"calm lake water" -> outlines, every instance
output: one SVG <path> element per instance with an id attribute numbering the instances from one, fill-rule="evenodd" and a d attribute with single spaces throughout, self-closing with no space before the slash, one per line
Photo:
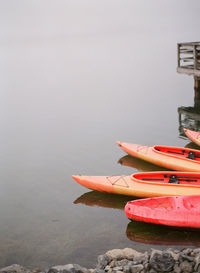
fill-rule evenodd
<path id="1" fill-rule="evenodd" d="M 71 174 L 100 175 L 129 174 L 140 171 L 159 170 L 159 168 L 127 156 L 116 145 L 116 140 L 150 145 L 159 144 L 177 146 L 191 145 L 181 130 L 182 126 L 199 130 L 199 107 L 194 105 L 193 77 L 176 74 L 176 42 L 195 41 L 199 38 L 199 1 L 193 1 L 193 5 L 188 1 L 175 1 L 108 0 L 96 1 L 91 0 L 59 1 L 13 1 L 0 1 L 0 195 L 0 267 L 16 263 L 29 267 L 47 267 L 58 264 L 77 263 L 90 268 L 96 264 L 96 256 L 114 248 L 132 247 L 140 251 L 144 251 L 154 247 L 161 249 L 170 246 L 176 248 L 187 246 L 200 246 L 200 233 L 194 232 L 179 231 L 136 223 L 130 223 L 123 211 L 124 205 L 130 198 L 99 193 L 83 188 L 72 179 Z M 186 112 L 179 115 L 177 110 L 183 106 Z M 194 120 L 192 112 L 197 114 Z"/>

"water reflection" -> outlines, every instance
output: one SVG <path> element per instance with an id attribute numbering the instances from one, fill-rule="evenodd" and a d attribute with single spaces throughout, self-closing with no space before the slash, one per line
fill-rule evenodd
<path id="1" fill-rule="evenodd" d="M 200 231 L 193 231 L 177 230 L 173 228 L 145 223 L 132 221 L 127 224 L 127 227 L 125 232 L 128 239 L 135 242 L 147 244 L 166 245 L 171 245 L 200 246 Z M 128 196 L 117 195 L 98 192 L 96 191 L 91 191 L 82 195 L 74 201 L 74 204 L 83 204 L 91 207 L 96 206 L 115 209 L 124 210 L 124 207 L 127 202 L 136 198 Z"/>
<path id="2" fill-rule="evenodd" d="M 91 191 L 82 195 L 74 201 L 74 204 L 81 204 L 79 203 L 89 206 L 98 206 L 106 208 L 120 209 L 123 210 L 126 203 L 131 200 L 135 199 L 137 199 L 130 196 L 117 195 L 113 194 L 105 193 L 95 191 Z"/>
<path id="3" fill-rule="evenodd" d="M 131 241 L 138 242 L 146 244 L 167 245 L 171 245 L 200 246 L 200 231 L 193 231 L 177 230 L 173 228 L 144 223 L 140 222 L 133 222 L 135 221 L 131 222 L 127 225 L 126 234 L 127 236 Z"/>
<path id="4" fill-rule="evenodd" d="M 200 146 L 199 146 L 196 144 L 192 142 L 191 142 L 187 144 L 186 143 L 185 148 L 195 149 L 200 150 Z"/>
<path id="5" fill-rule="evenodd" d="M 200 100 L 196 99 L 194 99 L 194 106 L 187 106 L 189 107 L 182 106 L 177 109 L 179 116 L 179 133 L 180 137 L 186 138 L 183 128 L 185 128 L 190 129 L 195 131 L 199 131 L 200 127 Z"/>
<path id="6" fill-rule="evenodd" d="M 156 165 L 152 164 L 140 159 L 133 157 L 129 155 L 126 155 L 118 160 L 118 163 L 124 166 L 126 166 L 134 168 L 138 170 L 139 171 L 159 171 L 166 170 L 166 169 Z"/>

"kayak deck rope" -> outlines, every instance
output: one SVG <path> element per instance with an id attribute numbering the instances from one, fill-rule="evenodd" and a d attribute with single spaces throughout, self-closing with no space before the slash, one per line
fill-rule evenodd
<path id="1" fill-rule="evenodd" d="M 113 181 L 110 179 L 116 176 L 110 176 L 106 177 L 109 182 L 113 185 L 117 184 L 117 181 L 118 183 L 121 179 L 125 185 L 119 185 L 123 187 L 129 188 L 129 186 L 125 178 L 126 176 L 127 178 L 127 175 L 123 175 L 121 176 L 114 181 Z"/>

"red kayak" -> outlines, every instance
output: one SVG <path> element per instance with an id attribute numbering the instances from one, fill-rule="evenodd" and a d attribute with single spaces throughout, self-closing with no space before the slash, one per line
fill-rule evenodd
<path id="1" fill-rule="evenodd" d="M 176 227 L 191 228 L 200 228 L 200 195 L 190 196 L 173 196 L 163 197 L 151 198 L 136 200 L 127 203 L 125 207 L 125 211 L 126 215 L 129 219 L 134 220 L 150 223 L 163 225 Z"/>
<path id="2" fill-rule="evenodd" d="M 193 141 L 193 143 L 198 144 L 196 145 L 200 146 L 200 132 L 195 131 L 184 128 L 184 131 L 186 135 L 189 139 Z"/>

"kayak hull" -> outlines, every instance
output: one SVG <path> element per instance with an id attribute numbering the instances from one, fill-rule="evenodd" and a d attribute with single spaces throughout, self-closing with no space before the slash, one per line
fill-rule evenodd
<path id="1" fill-rule="evenodd" d="M 194 130 L 189 130 L 184 128 L 184 131 L 187 137 L 193 142 L 199 146 L 200 146 L 200 132 L 192 131 Z"/>
<path id="2" fill-rule="evenodd" d="M 192 195 L 200 195 L 200 180 L 193 182 L 189 182 L 184 185 L 184 181 L 179 184 L 175 184 L 169 183 L 169 178 L 165 178 L 163 181 L 159 181 L 161 177 L 175 175 L 179 175 L 189 177 L 193 180 L 198 174 L 200 179 L 200 172 L 199 174 L 192 172 L 193 173 L 181 172 L 146 172 L 144 173 L 137 173 L 132 175 L 120 176 L 72 176 L 74 179 L 76 181 L 83 186 L 92 190 L 116 194 L 139 197 L 157 197 L 161 196 Z M 155 181 L 152 180 L 152 177 L 155 177 Z M 143 176 L 145 180 L 141 180 Z M 152 181 L 148 181 L 149 178 Z"/>
<path id="3" fill-rule="evenodd" d="M 171 147 L 165 146 L 155 146 L 153 147 L 149 146 L 145 146 L 137 144 L 118 142 L 119 147 L 123 150 L 128 154 L 134 157 L 136 157 L 162 167 L 169 169 L 180 171 L 196 172 L 200 172 L 200 161 L 190 159 L 186 157 L 180 156 L 179 155 L 179 151 L 183 150 L 188 153 L 191 152 L 198 154 L 200 157 L 200 152 L 196 150 L 192 149 Z M 164 152 L 158 151 L 157 147 L 167 151 L 169 149 L 173 151 L 170 155 Z M 176 150 L 178 151 L 176 155 Z"/>
<path id="4" fill-rule="evenodd" d="M 156 224 L 176 227 L 191 228 L 200 228 L 200 195 L 192 196 L 173 196 L 163 197 L 151 198 L 136 200 L 127 203 L 125 207 L 125 214 L 129 219 L 139 221 Z"/>

